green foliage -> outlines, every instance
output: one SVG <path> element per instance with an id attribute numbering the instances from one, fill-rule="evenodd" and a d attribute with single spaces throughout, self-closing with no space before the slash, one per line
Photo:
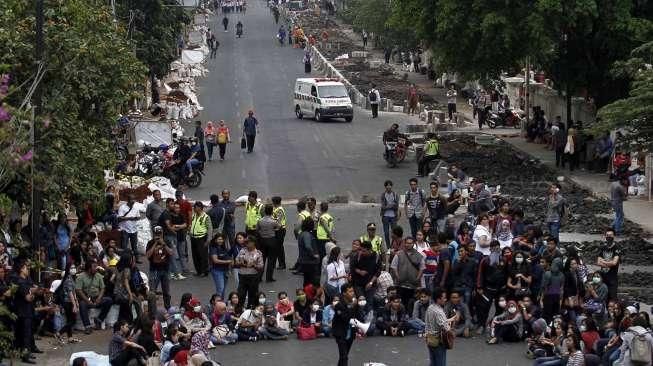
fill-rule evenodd
<path id="1" fill-rule="evenodd" d="M 96 194 L 103 189 L 103 168 L 111 167 L 114 163 L 107 137 L 109 128 L 122 106 L 134 92 L 140 90 L 146 70 L 133 54 L 124 27 L 114 25 L 108 8 L 82 0 L 45 0 L 45 71 L 39 87 L 43 94 L 43 110 L 34 121 L 40 137 L 36 142 L 38 149 L 34 157 L 37 170 L 34 183 L 44 192 L 44 201 L 51 205 L 61 203 L 62 199 Z M 28 94 L 27 87 L 37 73 L 37 66 L 34 54 L 34 37 L 35 19 L 31 3 L 19 0 L 0 1 L 0 14 L 5 28 L 0 28 L 0 64 L 5 64 L 16 84 L 28 84 L 7 97 L 8 102 L 18 106 Z M 8 192 L 13 198 L 25 202 L 30 189 L 26 176 L 18 176 L 12 183 Z"/>

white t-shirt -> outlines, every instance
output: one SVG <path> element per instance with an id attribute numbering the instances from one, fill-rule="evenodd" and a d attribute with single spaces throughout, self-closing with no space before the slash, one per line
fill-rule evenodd
<path id="1" fill-rule="evenodd" d="M 487 247 L 481 247 L 479 244 L 481 238 L 485 236 L 487 241 L 493 239 L 488 229 L 482 225 L 478 224 L 475 229 L 472 238 L 476 244 L 475 249 L 476 251 L 480 252 L 484 255 L 490 255 L 490 250 L 489 243 Z"/>
<path id="2" fill-rule="evenodd" d="M 339 289 L 346 283 L 346 278 L 342 278 L 337 280 L 330 280 L 334 277 L 338 277 L 342 276 L 346 274 L 345 263 L 341 260 L 336 261 L 338 262 L 333 262 L 328 264 L 326 268 L 327 272 L 327 283 L 331 286 L 335 287 Z"/>
<path id="3" fill-rule="evenodd" d="M 118 210 L 118 218 L 129 218 L 136 217 L 140 218 L 141 214 L 145 212 L 144 206 L 140 203 L 136 202 L 133 205 L 131 210 L 126 203 L 121 205 Z M 128 233 L 136 233 L 138 228 L 137 221 L 135 220 L 125 220 L 127 221 L 122 221 L 118 224 L 121 231 L 124 231 Z"/>

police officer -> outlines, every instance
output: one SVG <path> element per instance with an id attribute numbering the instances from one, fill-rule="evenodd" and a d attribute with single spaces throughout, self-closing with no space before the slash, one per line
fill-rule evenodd
<path id="1" fill-rule="evenodd" d="M 428 166 L 430 162 L 439 158 L 439 143 L 436 138 L 435 134 L 430 133 L 427 135 L 428 139 L 425 145 L 424 149 L 424 153 L 422 157 L 418 163 L 418 171 L 417 175 L 421 177 L 428 175 Z"/>
<path id="2" fill-rule="evenodd" d="M 361 236 L 360 239 L 361 243 L 366 242 L 370 242 L 372 245 L 372 251 L 378 254 L 382 259 L 382 263 L 385 263 L 385 257 L 387 249 L 386 245 L 383 240 L 381 236 L 376 235 L 376 225 L 373 223 L 369 223 L 367 226 L 367 233 Z"/>
<path id="3" fill-rule="evenodd" d="M 304 199 L 300 199 L 296 205 L 298 214 L 297 219 L 297 223 L 296 223 L 293 231 L 296 239 L 298 239 L 300 234 L 301 234 L 302 230 L 301 231 L 302 224 L 306 219 L 311 217 L 311 213 L 307 209 L 307 201 Z M 293 274 L 299 274 L 300 267 L 296 261 L 294 266 L 290 269 L 294 271 Z"/>
<path id="4" fill-rule="evenodd" d="M 262 216 L 261 212 L 263 205 L 257 200 L 258 196 L 256 191 L 250 191 L 248 195 L 248 200 L 245 204 L 245 231 L 248 236 L 257 237 L 257 230 L 256 226 L 259 220 Z"/>
<path id="5" fill-rule="evenodd" d="M 328 202 L 321 202 L 320 207 L 320 211 L 321 213 L 318 220 L 317 235 L 318 246 L 318 250 L 320 257 L 320 263 L 326 255 L 326 249 L 325 247 L 326 243 L 330 241 L 335 242 L 334 235 L 334 225 L 335 221 L 333 217 L 328 213 Z"/>
<path id="6" fill-rule="evenodd" d="M 287 225 L 287 217 L 286 212 L 284 208 L 281 204 L 282 198 L 278 196 L 274 196 L 272 199 L 272 203 L 274 208 L 273 213 L 273 218 L 279 223 L 280 227 L 276 232 L 277 247 L 277 251 L 279 264 L 278 269 L 286 269 L 285 255 L 284 242 L 286 233 Z"/>

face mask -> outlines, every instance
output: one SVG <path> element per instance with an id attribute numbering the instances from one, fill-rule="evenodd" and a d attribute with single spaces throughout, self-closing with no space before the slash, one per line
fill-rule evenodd
<path id="1" fill-rule="evenodd" d="M 164 321 L 162 322 L 161 323 L 161 327 L 163 328 L 167 328 L 167 323 L 168 322 Z"/>
<path id="2" fill-rule="evenodd" d="M 298 295 L 297 298 L 298 300 L 302 301 L 306 299 L 306 295 Z"/>
<path id="3" fill-rule="evenodd" d="M 319 310 L 319 305 L 312 305 L 312 309 L 315 313 L 316 312 Z"/>
<path id="4" fill-rule="evenodd" d="M 518 258 L 515 258 L 515 262 L 518 264 L 519 264 L 523 263 L 524 259 L 520 257 L 516 257 Z"/>
<path id="5" fill-rule="evenodd" d="M 174 319 L 176 320 L 180 320 L 181 318 L 181 314 L 174 314 Z"/>
<path id="6" fill-rule="evenodd" d="M 357 303 L 361 306 L 365 306 L 366 304 L 366 300 L 362 300 Z"/>
<path id="7" fill-rule="evenodd" d="M 258 310 L 254 310 L 254 315 L 256 316 L 260 316 L 261 314 L 262 313 Z"/>
<path id="8" fill-rule="evenodd" d="M 265 304 L 266 300 L 266 299 L 265 297 L 261 297 L 260 299 L 259 297 L 259 304 Z"/>
<path id="9" fill-rule="evenodd" d="M 512 314 L 514 314 L 517 310 L 517 308 L 513 306 L 512 306 L 508 308 L 508 312 Z"/>
<path id="10" fill-rule="evenodd" d="M 196 306 L 194 307 L 193 308 L 194 312 L 198 312 L 198 314 L 201 310 L 201 306 Z"/>
<path id="11" fill-rule="evenodd" d="M 593 283 L 598 284 L 601 282 L 601 278 L 599 277 L 593 277 Z"/>
<path id="12" fill-rule="evenodd" d="M 502 300 L 498 302 L 499 307 L 504 308 L 506 307 L 506 301 L 504 300 Z"/>
<path id="13" fill-rule="evenodd" d="M 76 273 L 76 269 L 74 268 L 70 268 L 69 272 L 71 276 L 72 275 L 75 275 Z"/>
<path id="14" fill-rule="evenodd" d="M 587 329 L 588 328 L 584 325 L 582 325 L 579 327 L 579 331 L 581 332 L 585 332 Z"/>
<path id="15" fill-rule="evenodd" d="M 332 304 L 333 308 L 334 307 L 339 303 L 338 301 L 334 301 Z"/>

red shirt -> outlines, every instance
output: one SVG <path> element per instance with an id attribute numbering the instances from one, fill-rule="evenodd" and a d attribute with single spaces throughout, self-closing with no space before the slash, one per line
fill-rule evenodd
<path id="1" fill-rule="evenodd" d="M 437 270 L 438 258 L 439 253 L 434 251 L 430 249 L 427 249 L 422 252 L 426 255 L 425 260 L 425 268 L 423 272 L 425 274 L 435 274 Z"/>
<path id="2" fill-rule="evenodd" d="M 192 207 L 191 203 L 187 200 L 183 199 L 178 199 L 177 202 L 180 206 L 180 213 L 184 218 L 186 221 L 188 226 L 190 227 L 191 223 L 192 215 Z"/>
<path id="3" fill-rule="evenodd" d="M 593 348 L 596 342 L 600 337 L 599 333 L 596 331 L 586 331 L 581 333 L 581 338 L 585 346 L 584 349 L 584 353 L 593 353 Z"/>

